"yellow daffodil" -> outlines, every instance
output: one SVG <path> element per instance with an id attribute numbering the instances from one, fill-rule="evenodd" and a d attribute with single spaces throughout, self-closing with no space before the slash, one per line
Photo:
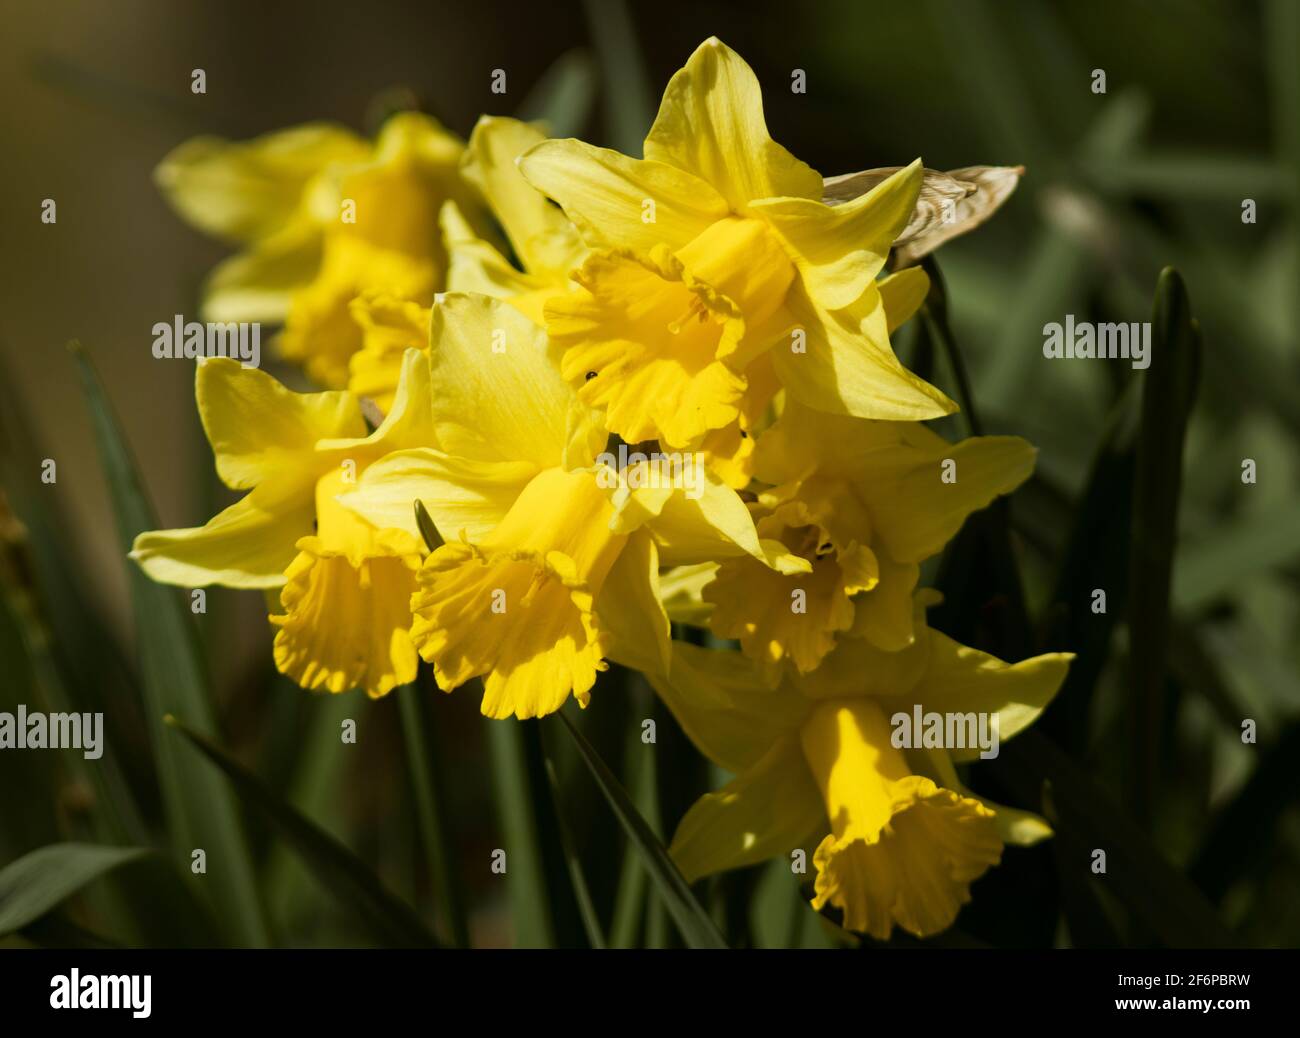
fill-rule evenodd
<path id="1" fill-rule="evenodd" d="M 173 149 L 158 166 L 154 177 L 165 198 L 185 220 L 204 232 L 237 245 L 244 250 L 215 267 L 204 288 L 204 315 L 207 320 L 226 322 L 252 321 L 283 322 L 294 291 L 309 283 L 319 265 L 321 228 L 312 200 L 322 190 L 326 171 L 337 165 L 364 162 L 370 149 L 366 141 L 347 129 L 324 123 L 312 123 L 237 142 L 209 136 L 193 138 Z"/>
<path id="2" fill-rule="evenodd" d="M 453 199 L 442 208 L 441 225 L 448 256 L 447 290 L 454 292 L 474 292 L 506 300 L 539 324 L 545 300 L 574 288 L 568 274 L 583 262 L 586 251 L 574 227 L 554 205 L 521 177 L 515 159 L 546 137 L 537 127 L 510 118 L 483 116 L 475 127 L 459 164 L 464 180 L 479 191 L 503 229 L 520 267 L 514 267 L 465 215 Z M 406 348 L 428 348 L 429 308 L 416 302 L 387 294 L 362 298 L 353 303 L 354 317 L 362 329 L 362 349 L 352 357 L 349 387 L 357 395 L 372 398 L 383 411 L 389 407 Z"/>
<path id="3" fill-rule="evenodd" d="M 823 178 L 768 137 L 757 79 L 745 61 L 715 38 L 702 44 L 668 85 L 640 160 L 571 140 L 539 142 L 522 157 L 521 170 L 529 182 L 559 203 L 595 252 L 575 276 L 583 291 L 551 299 L 544 307 L 548 331 L 560 351 L 562 373 L 588 404 L 604 411 L 608 428 L 631 443 L 654 439 L 675 447 L 704 445 L 733 486 L 744 483 L 745 434 L 780 387 L 799 403 L 832 413 L 898 421 L 931 418 L 956 410 L 944 395 L 904 369 L 891 350 L 884 281 L 876 282 L 893 241 L 909 221 L 923 176 L 919 160 L 855 199 L 832 207 L 822 203 Z"/>
<path id="4" fill-rule="evenodd" d="M 694 568 L 688 598 L 681 598 L 682 587 L 674 582 L 672 617 L 683 622 L 706 622 L 719 637 L 739 639 L 745 653 L 762 664 L 776 664 L 788 658 L 802 673 L 814 670 L 833 646 L 837 634 L 865 638 L 883 650 L 899 650 L 913 641 L 912 602 L 922 561 L 940 552 L 970 514 L 1016 488 L 1031 474 L 1036 450 L 1018 437 L 973 437 L 952 445 L 918 423 L 875 422 L 821 413 L 792 402 L 757 444 L 755 477 L 771 486 L 758 492 L 753 508 L 761 536 L 780 541 L 812 566 L 809 573 L 782 574 L 740 558 Z"/>
<path id="5" fill-rule="evenodd" d="M 478 220 L 473 190 L 459 177 L 462 143 L 428 116 L 407 112 L 390 117 L 372 146 L 345 130 L 324 126 L 299 127 L 238 144 L 204 137 L 180 146 L 160 164 L 158 181 L 176 209 L 201 228 L 245 244 L 249 248 L 218 267 L 207 282 L 204 315 L 215 321 L 284 321 L 278 343 L 284 357 L 302 365 L 317 383 L 340 388 L 348 384 L 348 359 L 362 346 L 362 332 L 350 305 L 359 296 L 377 292 L 427 305 L 445 283 L 447 260 L 438 225 L 439 209 L 449 198 Z"/>
<path id="6" fill-rule="evenodd" d="M 483 713 L 495 718 L 540 716 L 557 710 L 571 694 L 585 706 L 596 676 L 615 641 L 661 668 L 667 664 L 669 627 L 656 592 L 659 566 L 748 553 L 765 558 L 773 546 L 761 544 L 745 506 L 734 492 L 714 479 L 704 479 L 693 497 L 681 488 L 627 490 L 618 472 L 596 457 L 606 438 L 549 358 L 545 333 L 512 306 L 484 296 L 448 293 L 433 307 L 429 356 L 434 447 L 400 450 L 373 464 L 341 501 L 375 526 L 416 532 L 413 503 L 421 500 L 445 542 L 425 560 L 411 604 L 416 619 L 410 635 L 443 689 L 450 691 L 476 676 L 484 679 Z"/>
<path id="7" fill-rule="evenodd" d="M 417 660 L 410 638 L 410 600 L 422 554 L 420 542 L 406 531 L 373 527 L 336 502 L 373 461 L 398 448 L 435 442 L 430 421 L 427 367 L 413 351 L 388 419 L 368 437 L 356 398 L 342 392 L 295 394 L 262 372 L 222 358 L 203 361 L 196 371 L 196 399 L 219 475 L 229 488 L 250 492 L 201 527 L 147 532 L 136 537 L 131 556 L 153 580 L 189 588 L 216 584 L 241 588 L 280 589 L 280 613 L 269 618 L 278 629 L 273 650 L 277 668 L 305 688 L 340 692 L 359 686 L 375 697 L 414 679 Z"/>
<path id="8" fill-rule="evenodd" d="M 813 908 L 837 908 L 846 928 L 885 940 L 895 925 L 921 938 L 948 928 L 970 896 L 970 884 L 1000 859 L 1004 844 L 1031 844 L 1051 834 L 1048 825 L 1035 815 L 990 802 L 961 787 L 954 764 L 979 758 L 981 746 L 899 739 L 900 719 L 921 710 L 942 716 L 985 717 L 1003 742 L 1031 724 L 1060 688 L 1071 656 L 1053 653 L 1010 665 L 929 629 L 918 614 L 916 641 L 902 652 L 885 653 L 858 639 L 843 640 L 818 672 L 769 684 L 755 664 L 739 654 L 674 643 L 670 674 L 647 672 L 654 686 L 701 752 L 736 777 L 722 789 L 701 798 L 680 822 L 669 851 L 688 880 L 778 857 L 788 859 L 816 840 Z M 917 609 L 938 597 L 922 592 Z"/>

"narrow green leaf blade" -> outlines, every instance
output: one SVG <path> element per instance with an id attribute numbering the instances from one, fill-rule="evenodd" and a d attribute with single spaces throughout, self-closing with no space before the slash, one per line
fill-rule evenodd
<path id="1" fill-rule="evenodd" d="M 38 920 L 85 886 L 110 871 L 154 852 L 144 848 L 112 847 L 79 843 L 60 843 L 42 847 L 12 862 L 0 871 L 0 938 L 11 934 Z"/>
<path id="2" fill-rule="evenodd" d="M 605 101 L 606 133 L 608 145 L 632 157 L 641 157 L 644 137 L 649 130 L 656 111 L 656 105 L 628 5 L 624 0 L 585 0 L 584 6 L 599 59 L 603 83 L 602 95 Z"/>
<path id="3" fill-rule="evenodd" d="M 176 590 L 158 585 L 128 563 L 132 602 L 136 621 L 143 695 L 173 849 L 187 863 L 193 849 L 201 848 L 219 865 L 206 878 L 203 888 L 234 941 L 243 946 L 265 947 L 270 941 L 244 831 L 231 792 L 183 746 L 164 736 L 162 717 L 173 712 L 206 736 L 217 730 L 208 681 L 195 630 Z M 137 468 L 92 362 L 78 342 L 68 346 L 78 363 L 125 553 L 138 533 L 157 526 L 156 517 L 146 495 Z"/>
<path id="4" fill-rule="evenodd" d="M 1108 658 L 1114 627 L 1125 608 L 1128 595 L 1128 534 L 1131 524 L 1138 410 L 1137 386 L 1131 384 L 1113 409 L 1094 457 L 1085 489 L 1075 505 L 1073 525 L 1057 573 L 1043 648 L 1047 651 L 1070 651 L 1076 654 L 1064 684 L 1041 721 L 1044 730 L 1072 753 L 1081 754 L 1086 746 L 1093 695 Z M 1107 595 L 1103 613 L 1093 612 L 1094 592 L 1100 588 Z"/>
<path id="5" fill-rule="evenodd" d="M 1150 364 L 1144 375 L 1135 472 L 1129 584 L 1130 675 L 1132 702 L 1136 717 L 1133 757 L 1139 818 L 1150 816 L 1156 783 L 1169 641 L 1171 584 L 1186 428 L 1199 374 L 1200 340 L 1182 278 L 1170 267 L 1159 275 L 1154 306 Z"/>
<path id="6" fill-rule="evenodd" d="M 432 871 L 438 914 L 454 947 L 466 948 L 470 946 L 469 930 L 454 844 L 450 834 L 444 784 L 438 771 L 430 697 L 438 692 L 431 679 L 424 687 L 417 683 L 397 689 L 403 736 L 407 754 L 418 825 L 428 864 Z"/>
<path id="7" fill-rule="evenodd" d="M 361 918 L 377 939 L 387 947 L 436 947 L 438 942 L 411 908 L 386 889 L 366 864 L 337 840 L 317 827 L 284 801 L 276 797 L 257 777 L 231 758 L 211 740 L 169 716 L 166 723 L 178 731 L 228 778 L 235 792 L 244 804 L 261 813 L 272 828 L 298 853 L 324 886 L 335 894 L 342 904 L 358 909 Z"/>
<path id="8" fill-rule="evenodd" d="M 690 947 L 718 949 L 728 947 L 710 916 L 694 897 L 686 881 L 669 856 L 667 851 L 638 811 L 625 790 L 594 749 L 562 711 L 557 715 L 572 736 L 583 759 L 635 848 L 683 937 Z"/>
<path id="9" fill-rule="evenodd" d="M 518 119 L 529 121 L 538 120 L 544 122 L 551 137 L 560 138 L 579 136 L 588 122 L 596 91 L 596 65 L 590 53 L 582 48 L 575 48 L 560 56 L 547 70 L 526 97 L 517 112 Z"/>

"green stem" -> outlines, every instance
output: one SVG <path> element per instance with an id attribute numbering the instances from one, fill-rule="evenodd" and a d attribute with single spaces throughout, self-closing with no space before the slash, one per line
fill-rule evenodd
<path id="1" fill-rule="evenodd" d="M 427 860 L 432 870 L 438 914 L 444 922 L 451 942 L 456 948 L 469 948 L 470 940 L 462 888 L 447 824 L 448 813 L 444 795 L 444 785 L 437 777 L 437 756 L 429 698 L 434 690 L 417 682 L 403 687 L 397 692 L 403 733 L 416 805 L 419 829 Z"/>

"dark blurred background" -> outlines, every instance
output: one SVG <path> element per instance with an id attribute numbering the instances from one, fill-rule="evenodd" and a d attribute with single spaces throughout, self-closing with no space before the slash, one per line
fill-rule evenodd
<path id="1" fill-rule="evenodd" d="M 1155 835 L 1180 866 L 1198 854 L 1212 817 L 1257 772 L 1257 748 L 1243 746 L 1228 718 L 1255 717 L 1274 741 L 1300 716 L 1297 480 L 1300 142 L 1300 17 L 1292 0 L 925 2 L 707 3 L 660 0 L 629 5 L 645 74 L 616 61 L 618 101 L 599 78 L 582 137 L 631 149 L 627 97 L 655 106 L 665 81 L 706 36 L 717 34 L 750 61 L 762 83 L 772 136 L 826 176 L 923 158 L 930 168 L 1025 164 L 1022 186 L 992 222 L 936 254 L 985 431 L 1020 433 L 1040 446 L 1039 477 L 1016 498 L 1013 513 L 1031 610 L 1046 605 L 1096 447 L 1131 372 L 1119 364 L 1043 363 L 1041 325 L 1073 313 L 1081 320 L 1148 320 L 1158 271 L 1170 264 L 1181 270 L 1205 338 L 1204 374 L 1187 450 L 1174 590 L 1180 639 L 1169 663 L 1193 691 L 1172 719 L 1171 783 L 1190 792 L 1171 796 Z M 216 486 L 193 402 L 191 366 L 151 358 L 151 325 L 194 310 L 201 278 L 226 251 L 173 216 L 152 183 L 152 170 L 168 149 L 197 132 L 243 137 L 309 120 L 332 118 L 364 132 L 383 93 L 404 87 L 462 137 L 481 113 L 516 114 L 557 58 L 580 48 L 601 76 L 602 3 L 309 2 L 7 2 L 0 45 L 0 258 L 4 300 L 0 347 L 31 418 L 33 437 L 59 466 L 57 511 L 86 595 L 125 641 L 131 636 L 125 574 L 86 410 L 64 342 L 79 337 L 93 353 L 165 526 L 196 525 L 231 496 Z M 218 696 L 231 741 L 273 768 L 293 751 L 294 724 L 305 724 L 300 698 L 266 677 L 271 637 L 258 596 L 214 589 L 208 598 Z M 1267 943 L 1291 943 L 1300 926 L 1295 864 L 1300 854 L 1295 778 L 1285 776 L 1265 819 L 1270 841 L 1250 889 L 1224 911 Z M 1100 690 L 1082 743 L 1108 775 L 1105 747 L 1124 707 L 1120 682 Z M 366 788 L 364 769 L 348 779 L 354 812 L 386 808 L 385 787 Z M 404 839 L 397 824 L 366 829 L 373 848 Z M 903 329 L 897 348 L 918 365 L 914 329 Z M 461 695 L 454 709 L 468 731 L 476 705 Z M 42 199 L 57 200 L 58 225 L 41 224 Z M 1258 461 L 1258 484 L 1240 483 L 1243 458 Z M 207 95 L 189 93 L 193 68 L 206 70 Z M 490 93 L 492 69 L 507 70 L 507 94 Z M 806 71 L 807 93 L 790 92 L 792 70 Z M 1243 200 L 1257 202 L 1257 223 L 1242 223 Z M 472 745 L 449 765 L 473 769 Z M 1106 93 L 1093 92 L 1095 69 L 1105 70 Z"/>

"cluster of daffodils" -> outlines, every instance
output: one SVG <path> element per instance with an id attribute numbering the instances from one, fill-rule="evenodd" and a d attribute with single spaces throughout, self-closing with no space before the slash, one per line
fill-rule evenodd
<path id="1" fill-rule="evenodd" d="M 142 533 L 131 555 L 155 581 L 261 589 L 268 597 L 277 669 L 307 690 L 386 692 L 414 680 L 421 657 L 447 693 L 481 678 L 483 714 L 499 719 L 543 717 L 573 698 L 585 707 L 610 660 L 642 671 L 701 751 L 736 778 L 696 804 L 680 824 L 670 850 L 688 880 L 813 847 L 815 907 L 833 906 L 846 929 L 886 938 L 895 925 L 921 937 L 945 929 L 1004 846 L 1050 835 L 1042 819 L 974 796 L 955 770 L 979 749 L 899 741 L 890 718 L 914 711 L 990 715 L 1004 740 L 1032 722 L 1061 685 L 1069 657 L 1053 654 L 1009 665 L 928 628 L 924 611 L 938 596 L 918 587 L 921 562 L 939 553 L 969 515 L 1029 477 L 1035 451 L 1018 437 L 975 437 L 952 445 L 919 422 L 952 413 L 956 405 L 897 361 L 889 334 L 921 306 L 929 286 L 915 256 L 923 183 L 971 185 L 914 165 L 827 180 L 768 137 L 756 76 L 738 55 L 711 38 L 670 81 L 640 159 L 566 139 L 509 118 L 483 117 L 465 144 L 423 114 L 394 115 L 371 142 L 330 126 L 309 125 L 241 143 L 199 138 L 175 150 L 158 171 L 165 194 L 189 221 L 242 247 L 210 275 L 204 300 L 208 320 L 277 322 L 279 355 L 300 365 L 322 392 L 295 393 L 261 371 L 215 357 L 197 366 L 196 401 L 221 480 L 244 496 L 200 527 Z"/>

